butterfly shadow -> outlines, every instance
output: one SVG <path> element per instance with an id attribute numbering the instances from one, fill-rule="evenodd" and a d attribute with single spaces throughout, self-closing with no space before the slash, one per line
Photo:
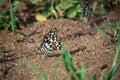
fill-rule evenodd
<path id="1" fill-rule="evenodd" d="M 84 51 L 82 50 L 86 49 L 86 46 L 82 47 L 80 47 L 74 50 L 70 51 L 70 54 L 73 55 L 80 51 Z M 57 54 L 50 54 L 45 57 L 47 57 L 51 58 L 52 57 L 58 57 L 62 54 L 58 53 L 55 53 Z"/>

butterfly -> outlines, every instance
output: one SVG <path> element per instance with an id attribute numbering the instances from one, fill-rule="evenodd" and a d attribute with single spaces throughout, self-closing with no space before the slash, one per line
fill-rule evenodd
<path id="1" fill-rule="evenodd" d="M 89 0 L 83 0 L 83 5 L 82 14 L 85 20 L 85 22 L 88 22 L 89 17 L 90 13 L 89 2 Z"/>
<path id="2" fill-rule="evenodd" d="M 62 44 L 58 37 L 58 29 L 56 28 L 54 28 L 50 30 L 45 36 L 41 45 L 40 44 L 40 48 L 37 49 L 40 50 L 42 52 L 47 52 L 51 53 L 55 50 L 61 50 L 62 48 Z"/>

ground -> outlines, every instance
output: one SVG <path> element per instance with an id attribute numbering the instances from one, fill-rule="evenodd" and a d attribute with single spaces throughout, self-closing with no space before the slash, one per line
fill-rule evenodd
<path id="1" fill-rule="evenodd" d="M 114 52 L 101 35 L 97 30 L 95 26 L 91 24 L 96 23 L 100 26 L 101 26 L 110 22 L 115 24 L 120 18 L 120 10 L 120 6 L 108 12 L 105 16 L 95 17 L 91 19 L 89 23 L 86 23 L 82 21 L 66 19 L 62 18 L 58 19 L 50 19 L 44 22 L 36 22 L 32 24 L 31 24 L 27 27 L 22 27 L 22 29 L 18 29 L 15 33 L 7 30 L 1 30 L 0 33 L 0 61 L 0 80 L 39 80 L 41 75 L 39 74 L 26 64 L 24 60 L 20 58 L 23 58 L 31 62 L 35 65 L 47 75 L 48 79 L 48 80 L 52 80 L 52 72 L 55 66 L 58 64 L 57 74 L 56 75 L 58 80 L 63 80 L 64 76 L 65 78 L 66 72 L 63 63 L 60 59 L 60 52 L 54 52 L 51 54 L 43 54 L 41 55 L 38 50 L 45 34 L 51 29 L 55 26 L 59 31 L 59 36 L 69 52 L 70 52 L 73 59 L 75 63 L 77 70 L 83 63 L 87 69 L 89 67 L 88 72 L 90 73 L 94 76 L 95 80 L 99 80 L 98 79 L 101 75 L 105 76 L 110 70 L 112 65 L 114 54 Z M 120 78 L 120 74 L 117 74 L 114 78 L 113 80 L 119 80 Z M 110 40 L 113 38 L 109 35 L 107 35 Z M 66 77 L 64 80 L 68 80 L 70 79 Z M 104 32 L 111 32 L 108 30 Z"/>

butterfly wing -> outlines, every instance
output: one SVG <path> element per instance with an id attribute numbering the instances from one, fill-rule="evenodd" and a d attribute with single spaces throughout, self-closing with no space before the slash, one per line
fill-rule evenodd
<path id="1" fill-rule="evenodd" d="M 61 50 L 61 43 L 58 38 L 58 30 L 55 28 L 54 28 L 48 32 L 43 41 L 40 48 L 38 49 L 43 52 L 47 52 L 52 53 L 53 50 Z"/>

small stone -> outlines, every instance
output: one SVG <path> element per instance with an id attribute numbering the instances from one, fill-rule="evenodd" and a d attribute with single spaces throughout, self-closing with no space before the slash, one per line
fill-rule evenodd
<path id="1" fill-rule="evenodd" d="M 100 69 L 103 70 L 109 66 L 107 64 L 103 64 L 105 65 L 102 65 Z"/>

